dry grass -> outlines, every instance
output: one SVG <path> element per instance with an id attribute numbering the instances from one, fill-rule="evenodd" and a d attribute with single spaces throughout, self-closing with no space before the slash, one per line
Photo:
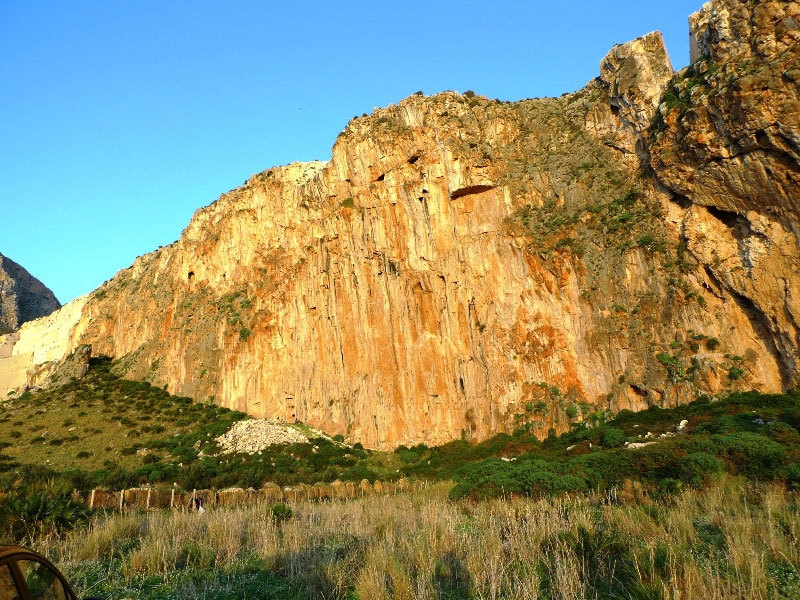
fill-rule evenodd
<path id="1" fill-rule="evenodd" d="M 705 491 L 687 491 L 668 504 L 611 504 L 603 498 L 559 498 L 549 501 L 515 499 L 474 504 L 447 501 L 445 486 L 405 495 L 366 498 L 360 501 L 298 504 L 290 520 L 276 523 L 267 510 L 255 508 L 212 511 L 205 514 L 159 512 L 99 517 L 87 530 L 75 531 L 64 540 L 41 541 L 41 547 L 72 573 L 85 573 L 85 564 L 104 564 L 107 572 L 128 580 L 168 581 L 177 571 L 227 573 L 226 594 L 235 594 L 236 581 L 229 576 L 246 566 L 277 574 L 282 580 L 302 582 L 302 594 L 295 597 L 382 599 L 442 599 L 457 598 L 506 599 L 623 597 L 628 598 L 732 599 L 791 598 L 800 593 L 800 566 L 798 497 L 777 485 L 751 485 L 729 477 Z M 208 588 L 189 582 L 172 589 L 170 597 L 217 597 Z"/>

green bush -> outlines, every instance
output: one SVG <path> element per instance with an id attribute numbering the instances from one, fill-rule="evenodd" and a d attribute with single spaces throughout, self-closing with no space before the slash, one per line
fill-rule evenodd
<path id="1" fill-rule="evenodd" d="M 202 462 L 195 462 L 184 467 L 182 473 L 182 482 L 183 488 L 187 490 L 200 489 L 204 489 L 211 486 L 211 482 L 216 473 Z"/>
<path id="2" fill-rule="evenodd" d="M 636 471 L 637 454 L 625 449 L 610 449 L 605 451 L 586 454 L 575 457 L 570 460 L 570 470 L 585 479 L 590 487 L 595 488 L 606 489 L 621 484 L 625 479 L 629 479 Z"/>
<path id="3" fill-rule="evenodd" d="M 800 490 L 800 462 L 794 462 L 789 464 L 786 468 L 785 472 L 785 476 L 790 489 L 795 490 Z"/>
<path id="4" fill-rule="evenodd" d="M 278 523 L 284 522 L 288 520 L 293 516 L 293 512 L 292 508 L 284 504 L 276 504 L 271 507 L 270 511 L 274 521 Z"/>
<path id="5" fill-rule="evenodd" d="M 695 487 L 700 487 L 712 476 L 719 473 L 723 470 L 723 466 L 719 459 L 712 455 L 706 452 L 694 452 L 684 457 L 679 460 L 679 468 L 681 476 L 681 480 L 686 482 Z"/>
<path id="6" fill-rule="evenodd" d="M 743 377 L 745 373 L 744 369 L 740 367 L 736 366 L 731 366 L 728 372 L 728 378 L 732 381 L 738 380 Z"/>
<path id="7" fill-rule="evenodd" d="M 373 469 L 362 463 L 350 467 L 341 472 L 338 477 L 343 481 L 360 481 L 365 479 L 372 483 L 379 478 L 377 473 Z"/>
<path id="8" fill-rule="evenodd" d="M 623 430 L 615 428 L 607 428 L 603 433 L 601 442 L 604 447 L 609 448 L 618 448 L 624 445 L 626 438 Z"/>
<path id="9" fill-rule="evenodd" d="M 421 457 L 418 453 L 410 450 L 405 451 L 400 454 L 400 459 L 403 463 L 410 464 L 415 463 L 419 461 Z"/>
<path id="10" fill-rule="evenodd" d="M 776 421 L 764 426 L 761 434 L 782 445 L 789 447 L 800 448 L 800 433 L 793 427 L 787 423 L 780 421 Z"/>
<path id="11" fill-rule="evenodd" d="M 462 479 L 450 491 L 449 496 L 452 500 L 467 497 L 475 499 L 484 499 L 492 497 L 499 497 L 513 493 L 522 493 L 520 482 L 514 479 L 507 464 L 496 458 L 492 458 L 477 464 L 466 467 L 460 472 Z"/>
<path id="12" fill-rule="evenodd" d="M 721 452 L 734 466 L 737 472 L 747 476 L 762 479 L 771 479 L 781 466 L 787 450 L 781 445 L 760 434 L 742 431 L 724 435 L 715 436 L 715 440 Z"/>
<path id="13" fill-rule="evenodd" d="M 6 533 L 2 536 L 15 543 L 28 544 L 34 536 L 62 533 L 88 521 L 89 511 L 85 505 L 72 499 L 68 493 L 52 489 L 39 489 L 37 490 L 15 491 L 5 498 L 0 509 L 0 528 Z"/>

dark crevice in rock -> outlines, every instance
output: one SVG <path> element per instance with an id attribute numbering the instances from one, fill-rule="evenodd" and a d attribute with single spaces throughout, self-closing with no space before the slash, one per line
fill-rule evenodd
<path id="1" fill-rule="evenodd" d="M 721 222 L 729 228 L 733 230 L 738 230 L 741 226 L 742 217 L 734 211 L 729 211 L 710 205 L 705 207 L 709 213 L 709 214 Z"/>
<path id="2" fill-rule="evenodd" d="M 703 265 L 703 268 L 708 278 L 717 289 L 713 289 L 710 285 L 704 283 L 702 284 L 704 288 L 718 298 L 724 301 L 724 293 L 725 289 L 724 287 L 708 265 Z"/>
<path id="3" fill-rule="evenodd" d="M 450 194 L 450 198 L 453 199 L 472 194 L 476 194 L 488 191 L 497 187 L 498 186 L 492 185 L 475 185 L 473 186 L 469 186 L 462 188 L 457 189 Z"/>
<path id="4" fill-rule="evenodd" d="M 604 142 L 603 145 L 614 150 L 626 155 L 632 153 L 627 149 L 619 146 L 609 142 Z"/>
<path id="5" fill-rule="evenodd" d="M 636 384 L 629 384 L 629 388 L 638 396 L 644 399 L 648 396 L 648 391 L 644 388 Z"/>
<path id="6" fill-rule="evenodd" d="M 749 298 L 734 289 L 724 285 L 720 279 L 715 275 L 709 266 L 705 266 L 706 273 L 719 289 L 727 292 L 747 317 L 755 331 L 775 360 L 780 372 L 783 389 L 789 389 L 793 384 L 798 376 L 791 357 L 782 352 L 783 344 L 779 347 L 776 338 L 780 338 L 780 333 L 773 330 L 769 317 Z"/>
<path id="7" fill-rule="evenodd" d="M 753 328 L 763 340 L 769 351 L 774 357 L 779 368 L 783 387 L 787 389 L 793 385 L 798 375 L 792 360 L 783 350 L 783 344 L 779 347 L 777 341 L 781 336 L 780 332 L 773 331 L 769 318 L 760 310 L 750 298 L 731 290 L 732 296 L 751 322 Z"/>
<path id="8" fill-rule="evenodd" d="M 750 256 L 747 239 L 754 236 L 764 240 L 769 241 L 767 237 L 763 234 L 753 230 L 749 221 L 747 218 L 733 211 L 728 211 L 712 206 L 707 206 L 706 208 L 709 214 L 721 222 L 729 228 L 733 237 L 738 243 L 739 254 L 742 261 L 751 270 L 753 266 Z"/>
<path id="9" fill-rule="evenodd" d="M 777 163 L 786 168 L 797 173 L 800 173 L 800 163 L 796 157 L 789 152 L 779 149 L 765 148 L 764 152 L 771 156 Z"/>
<path id="10" fill-rule="evenodd" d="M 686 211 L 688 209 L 694 204 L 688 197 L 673 192 L 673 196 L 669 199 Z"/>

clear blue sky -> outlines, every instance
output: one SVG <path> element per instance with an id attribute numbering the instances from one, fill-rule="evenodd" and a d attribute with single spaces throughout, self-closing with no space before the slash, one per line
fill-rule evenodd
<path id="1" fill-rule="evenodd" d="M 397 101 L 421 89 L 426 95 L 453 88 L 505 100 L 557 95 L 578 89 L 598 74 L 598 63 L 613 44 L 628 41 L 655 29 L 663 32 L 675 69 L 688 64 L 688 15 L 701 7 L 702 0 L 596 2 L 485 1 L 329 2 L 186 1 L 31 1 L 0 0 L 0 252 L 21 264 L 52 289 L 63 303 L 90 291 L 141 255 L 177 239 L 194 211 L 263 169 L 300 160 L 329 159 L 332 143 L 351 117 Z"/>

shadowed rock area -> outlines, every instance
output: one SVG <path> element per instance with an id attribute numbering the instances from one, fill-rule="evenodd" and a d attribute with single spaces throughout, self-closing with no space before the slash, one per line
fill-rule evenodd
<path id="1" fill-rule="evenodd" d="M 50 314 L 61 306 L 52 291 L 21 266 L 0 253 L 0 334 L 4 334 L 16 329 L 25 322 Z"/>

